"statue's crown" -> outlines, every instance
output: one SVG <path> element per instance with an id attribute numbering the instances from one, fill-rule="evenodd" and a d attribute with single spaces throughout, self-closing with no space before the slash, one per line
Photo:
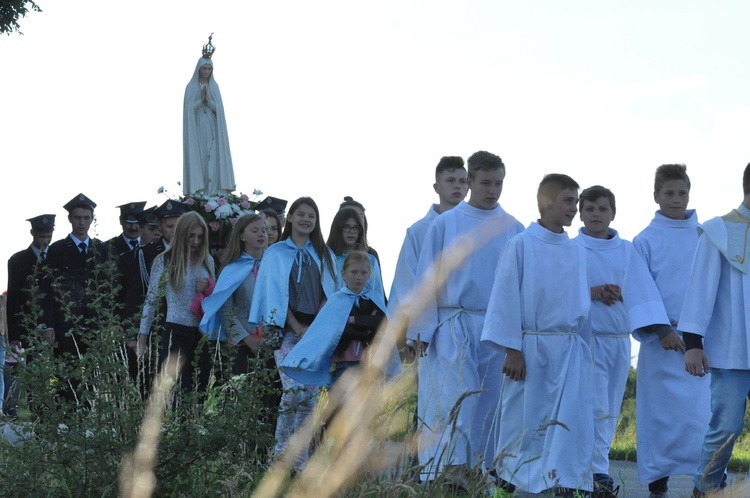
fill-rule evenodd
<path id="1" fill-rule="evenodd" d="M 207 59 L 211 59 L 212 56 L 215 51 L 215 46 L 211 43 L 213 34 L 212 32 L 210 36 L 209 35 L 208 43 L 203 45 L 202 53 L 202 57 Z"/>

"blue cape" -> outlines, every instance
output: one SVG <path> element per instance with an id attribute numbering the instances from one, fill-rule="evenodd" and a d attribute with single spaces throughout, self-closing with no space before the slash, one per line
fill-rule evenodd
<path id="1" fill-rule="evenodd" d="M 330 386 L 333 382 L 330 370 L 333 354 L 339 343 L 351 311 L 357 298 L 369 298 L 382 311 L 386 314 L 386 308 L 380 292 L 374 292 L 369 285 L 358 295 L 352 293 L 348 288 L 344 287 L 330 297 L 302 338 L 293 348 L 282 362 L 279 368 L 290 377 L 306 385 Z M 396 376 L 400 371 L 400 364 L 397 351 L 394 349 L 385 373 Z"/>
<path id="2" fill-rule="evenodd" d="M 270 246 L 265 252 L 262 265 L 258 274 L 254 292 L 254 296 L 249 315 L 249 322 L 258 325 L 274 325 L 284 328 L 289 302 L 289 276 L 299 248 L 291 241 L 291 237 Z M 328 267 L 324 267 L 310 241 L 304 246 L 318 267 L 320 272 L 324 294 L 329 298 L 337 291 L 340 285 L 337 277 L 332 274 Z M 335 265 L 335 255 L 327 248 L 330 254 L 331 262 Z M 335 266 L 333 269 L 335 275 Z"/>
<path id="3" fill-rule="evenodd" d="M 222 320 L 219 312 L 222 307 L 250 274 L 253 269 L 256 259 L 246 253 L 242 253 L 239 258 L 229 264 L 222 270 L 212 294 L 203 300 L 202 305 L 204 316 L 199 326 L 200 331 L 208 335 L 209 340 L 223 340 L 227 338 L 228 332 L 221 329 Z"/>
<path id="4" fill-rule="evenodd" d="M 367 253 L 368 258 L 371 266 L 371 275 L 367 283 L 367 285 L 371 287 L 371 292 L 380 293 L 385 300 L 385 294 L 380 266 L 376 258 L 371 254 Z M 347 255 L 343 254 L 341 255 L 337 255 L 335 260 L 338 272 L 337 275 L 341 275 L 344 263 Z"/>

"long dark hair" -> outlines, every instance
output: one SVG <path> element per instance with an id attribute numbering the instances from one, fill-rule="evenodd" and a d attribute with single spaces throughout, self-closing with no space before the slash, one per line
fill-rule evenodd
<path id="1" fill-rule="evenodd" d="M 281 218 L 275 210 L 269 208 L 267 209 L 261 210 L 259 214 L 266 217 L 266 221 L 267 227 L 272 223 L 276 224 L 277 232 L 277 241 L 281 240 L 282 228 Z"/>
<path id="2" fill-rule="evenodd" d="M 301 197 L 294 201 L 288 211 L 285 226 L 279 241 L 285 240 L 291 236 L 292 228 L 290 220 L 293 215 L 298 208 L 303 205 L 307 205 L 311 207 L 315 213 L 316 217 L 316 221 L 315 226 L 309 237 L 309 238 L 318 257 L 328 269 L 334 280 L 337 280 L 335 268 L 327 246 L 323 238 L 320 226 L 320 216 L 318 206 L 312 198 L 308 197 Z"/>
<path id="3" fill-rule="evenodd" d="M 344 207 L 337 212 L 332 222 L 328 237 L 327 244 L 337 256 L 343 254 L 347 248 L 342 234 L 344 225 L 349 218 L 353 219 L 358 226 L 360 230 L 355 244 L 359 246 L 360 250 L 367 252 L 368 247 L 364 223 L 359 213 L 356 209 L 349 207 Z"/>

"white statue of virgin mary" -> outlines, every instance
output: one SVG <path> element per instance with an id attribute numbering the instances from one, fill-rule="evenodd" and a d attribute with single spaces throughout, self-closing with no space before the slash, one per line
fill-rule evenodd
<path id="1" fill-rule="evenodd" d="M 219 88 L 213 76 L 213 64 L 211 59 L 214 49 L 209 36 L 209 42 L 203 48 L 203 57 L 198 61 L 192 78 L 186 88 L 184 98 L 183 141 L 183 194 L 201 192 L 207 195 L 226 194 L 236 189 L 223 104 Z"/>

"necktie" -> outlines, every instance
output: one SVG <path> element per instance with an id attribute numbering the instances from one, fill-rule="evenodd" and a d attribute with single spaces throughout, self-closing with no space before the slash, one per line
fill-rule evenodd
<path id="1" fill-rule="evenodd" d="M 45 251 L 41 251 L 40 254 L 40 259 L 45 260 L 46 258 L 46 249 Z"/>
<path id="2" fill-rule="evenodd" d="M 82 242 L 78 244 L 79 249 L 80 247 L 80 251 L 82 254 L 86 254 L 87 250 L 87 245 L 83 242 Z"/>
<path id="3" fill-rule="evenodd" d="M 128 243 L 130 243 L 132 249 L 135 249 L 138 244 L 138 241 L 136 240 L 132 240 Z"/>

